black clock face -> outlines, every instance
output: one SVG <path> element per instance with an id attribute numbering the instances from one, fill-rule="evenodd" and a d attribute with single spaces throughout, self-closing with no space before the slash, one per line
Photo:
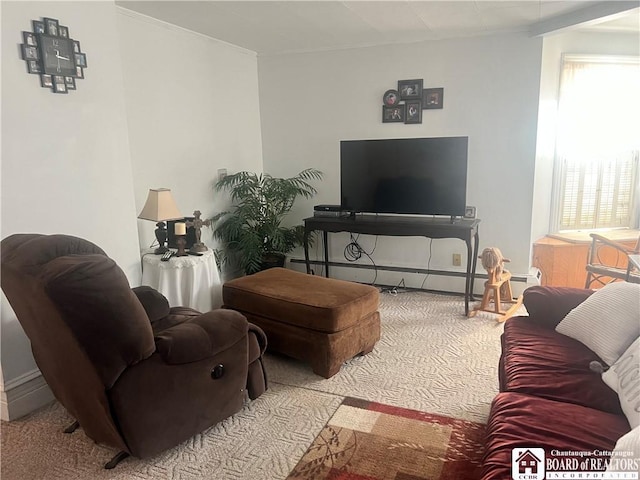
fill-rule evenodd
<path id="1" fill-rule="evenodd" d="M 76 76 L 76 68 L 74 56 L 74 46 L 73 41 L 67 38 L 55 37 L 47 35 L 38 35 L 38 43 L 42 57 L 42 67 L 45 74 L 72 76 Z"/>

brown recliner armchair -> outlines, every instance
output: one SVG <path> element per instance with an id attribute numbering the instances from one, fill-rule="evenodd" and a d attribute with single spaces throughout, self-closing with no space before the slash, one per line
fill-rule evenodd
<path id="1" fill-rule="evenodd" d="M 216 310 L 202 314 L 190 308 L 170 308 L 165 297 L 150 287 L 131 288 L 122 270 L 98 247 L 89 241 L 64 235 L 15 234 L 0 242 L 2 288 L 30 341 L 36 363 L 55 396 L 93 441 L 114 447 L 121 451 L 104 467 L 111 468 L 128 455 L 148 457 L 176 445 L 240 410 L 247 395 L 254 400 L 266 390 L 267 382 L 262 360 L 267 340 L 261 329 L 247 322 L 245 316 L 230 310 Z"/>

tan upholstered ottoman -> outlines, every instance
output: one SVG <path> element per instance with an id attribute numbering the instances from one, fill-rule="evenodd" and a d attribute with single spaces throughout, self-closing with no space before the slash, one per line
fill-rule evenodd
<path id="1" fill-rule="evenodd" d="M 314 372 L 319 375 L 328 378 L 336 374 L 344 362 L 358 354 L 370 353 L 380 337 L 380 319 L 378 311 L 379 293 L 376 288 L 356 283 L 310 275 L 282 268 L 272 268 L 264 271 L 227 282 L 223 287 L 223 298 L 224 306 L 241 312 L 253 323 L 262 328 L 267 335 L 268 349 L 302 360 L 310 362 Z"/>

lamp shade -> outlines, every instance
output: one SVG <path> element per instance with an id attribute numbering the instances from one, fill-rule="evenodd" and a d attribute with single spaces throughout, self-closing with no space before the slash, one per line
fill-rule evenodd
<path id="1" fill-rule="evenodd" d="M 182 214 L 180 213 L 172 196 L 170 189 L 164 188 L 159 188 L 157 189 L 150 189 L 148 195 L 146 202 L 138 218 L 148 220 L 159 222 L 160 221 L 180 219 L 184 218 Z"/>

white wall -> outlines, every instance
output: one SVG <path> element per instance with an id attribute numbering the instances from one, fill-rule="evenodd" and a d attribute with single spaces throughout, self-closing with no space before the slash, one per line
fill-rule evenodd
<path id="1" fill-rule="evenodd" d="M 518 275 L 528 273 L 538 97 L 542 40 L 516 35 L 502 35 L 330 52 L 263 57 L 259 58 L 260 93 L 265 171 L 277 175 L 289 175 L 308 167 L 317 167 L 325 173 L 317 198 L 298 204 L 294 214 L 298 220 L 310 215 L 314 204 L 339 204 L 339 140 L 346 139 L 456 136 L 469 136 L 467 204 L 476 206 L 480 220 L 480 248 L 497 245 L 511 261 L 510 270 Z M 424 78 L 424 87 L 444 87 L 444 109 L 424 111 L 421 125 L 381 124 L 382 95 L 388 88 L 395 88 L 398 80 Z M 424 239 L 379 237 L 373 259 L 379 264 L 426 268 L 428 261 L 428 241 Z M 434 240 L 430 268 L 456 271 L 462 268 L 452 266 L 452 253 L 463 253 L 463 266 L 466 262 L 466 247 L 458 240 Z M 423 287 L 464 291 L 464 280 L 430 276 Z M 391 284 L 403 276 L 408 286 L 420 287 L 425 276 L 393 275 L 380 271 L 376 281 Z M 331 257 L 342 262 L 346 236 L 332 235 Z M 339 273 L 345 278 L 372 281 L 374 272 L 352 269 Z M 372 249 L 376 239 L 362 237 L 364 248 Z"/>
<path id="2" fill-rule="evenodd" d="M 593 33 L 570 32 L 551 36 L 544 38 L 541 74 L 539 118 L 538 123 L 538 132 L 531 243 L 550 232 L 552 200 L 552 188 L 554 180 L 554 161 L 556 118 L 562 54 L 635 55 L 640 55 L 640 39 L 637 34 Z"/>
<path id="3" fill-rule="evenodd" d="M 0 238 L 19 232 L 64 233 L 83 237 L 98 244 L 122 267 L 132 284 L 138 284 L 140 277 L 140 260 L 137 244 L 136 216 L 124 101 L 119 44 L 115 23 L 115 6 L 110 2 L 2 2 L 2 177 Z M 72 38 L 79 40 L 88 60 L 85 79 L 77 81 L 77 90 L 65 95 L 51 93 L 49 89 L 41 88 L 38 76 L 27 74 L 25 63 L 18 52 L 23 30 L 31 30 L 31 21 L 44 16 L 56 18 L 69 27 Z M 4 380 L 6 384 L 36 369 L 29 343 L 12 311 L 3 296 L 2 303 L 2 317 L 1 360 Z"/>
<path id="4" fill-rule="evenodd" d="M 230 173 L 242 170 L 262 171 L 262 162 L 256 53 L 251 52 L 118 7 L 118 29 L 121 45 L 126 105 L 133 170 L 136 211 L 142 210 L 149 188 L 170 187 L 182 215 L 189 216 L 196 210 L 201 210 L 203 219 L 211 217 L 226 206 L 226 197 L 214 191 L 212 187 L 217 178 L 217 170 L 224 167 Z M 147 248 L 155 239 L 153 222 L 139 220 L 140 248 Z M 202 232 L 203 241 L 212 246 L 212 230 L 205 227 Z"/>
<path id="5" fill-rule="evenodd" d="M 225 206 L 227 199 L 211 190 L 219 169 L 261 171 L 262 163 L 256 54 L 116 7 L 113 2 L 2 2 L 2 213 L 0 233 L 2 238 L 16 232 L 67 233 L 87 238 L 102 247 L 125 270 L 132 286 L 140 283 L 140 248 L 149 246 L 154 237 L 154 223 L 137 219 L 150 187 L 170 187 L 184 216 L 199 208 L 206 219 Z M 85 80 L 78 80 L 78 89 L 66 95 L 56 95 L 40 87 L 38 76 L 28 75 L 17 45 L 21 42 L 21 31 L 31 29 L 31 20 L 46 16 L 56 18 L 69 27 L 72 37 L 79 40 L 88 60 Z M 4 383 L 0 407 L 35 392 L 43 399 L 48 399 L 31 354 L 29 342 L 3 296 L 2 303 L 2 371 Z M 13 411 L 25 413 L 36 405 L 28 401 Z M 204 230 L 202 239 L 211 245 L 211 230 Z"/>

